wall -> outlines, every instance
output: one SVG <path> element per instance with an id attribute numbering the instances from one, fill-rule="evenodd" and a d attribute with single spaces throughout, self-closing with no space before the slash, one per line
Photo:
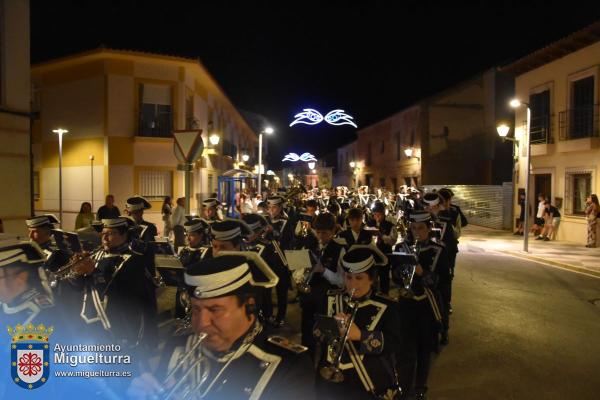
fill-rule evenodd
<path id="1" fill-rule="evenodd" d="M 29 0 L 0 0 L 0 142 L 3 146 L 0 150 L 0 179 L 4 190 L 0 200 L 0 219 L 2 219 L 5 232 L 23 234 L 27 231 L 23 220 L 31 216 L 31 200 L 30 135 L 30 71 Z"/>
<path id="2" fill-rule="evenodd" d="M 600 145 L 597 140 L 584 139 L 560 141 L 558 132 L 560 112 L 569 108 L 569 89 L 571 79 L 580 77 L 586 74 L 595 74 L 595 104 L 599 103 L 600 85 L 598 72 L 600 67 L 600 42 L 598 42 L 516 77 L 516 96 L 521 99 L 528 99 L 530 94 L 547 86 L 551 91 L 551 134 L 553 143 L 546 145 L 532 145 L 532 174 L 529 200 L 530 204 L 535 205 L 534 175 L 540 173 L 548 173 L 552 175 L 552 188 L 551 199 L 558 197 L 564 200 L 568 197 L 565 181 L 565 172 L 575 170 L 587 170 L 592 172 L 591 193 L 597 193 L 600 189 L 600 179 L 598 175 L 598 168 L 600 164 Z M 581 216 L 566 215 L 564 211 L 557 238 L 585 244 L 587 236 L 585 217 Z M 518 173 L 516 187 L 525 189 L 526 166 L 524 162 L 526 151 L 523 140 L 518 149 L 521 159 L 517 166 Z M 515 124 L 518 134 L 525 131 L 523 123 L 526 119 L 526 109 L 518 109 L 515 115 Z M 518 213 L 518 205 L 515 196 L 514 207 L 515 213 Z"/>

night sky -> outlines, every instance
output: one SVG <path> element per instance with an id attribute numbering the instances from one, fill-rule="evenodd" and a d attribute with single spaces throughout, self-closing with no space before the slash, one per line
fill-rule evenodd
<path id="1" fill-rule="evenodd" d="M 507 63 L 600 19 L 600 4 L 592 1 L 538 1 L 534 2 L 504 1 L 459 2 L 455 1 L 322 1 L 318 2 L 260 1 L 231 2 L 227 1 L 59 1 L 31 0 L 31 46 L 33 63 L 97 47 L 102 44 L 108 47 L 198 57 L 214 76 L 236 106 L 265 116 L 277 130 L 276 135 L 269 138 L 269 160 L 273 168 L 286 152 L 312 152 L 320 156 L 356 138 L 354 128 L 300 125 L 288 127 L 295 113 L 306 107 L 315 108 L 323 114 L 340 107 L 353 116 L 360 129 L 419 100 L 490 67 Z"/>

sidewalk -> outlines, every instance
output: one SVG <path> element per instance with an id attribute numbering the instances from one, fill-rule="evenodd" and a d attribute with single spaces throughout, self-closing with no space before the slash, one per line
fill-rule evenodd
<path id="1" fill-rule="evenodd" d="M 504 253 L 530 260 L 541 262 L 562 268 L 587 274 L 600 278 L 600 248 L 587 248 L 582 244 L 564 241 L 537 241 L 534 236 L 529 236 L 529 253 L 523 252 L 523 236 L 516 236 L 508 231 L 503 231 L 470 225 L 463 229 L 459 247 L 460 251 L 475 252 L 495 252 Z"/>

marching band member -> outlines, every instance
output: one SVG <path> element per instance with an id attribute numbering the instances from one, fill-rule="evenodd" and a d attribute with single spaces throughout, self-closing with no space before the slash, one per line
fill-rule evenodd
<path id="1" fill-rule="evenodd" d="M 7 240 L 0 246 L 0 313 L 3 323 L 10 325 L 36 323 L 54 324 L 53 317 L 55 302 L 53 294 L 49 286 L 45 268 L 46 257 L 39 246 L 33 240 L 31 243 Z"/>
<path id="2" fill-rule="evenodd" d="M 185 272 L 185 280 L 191 298 L 192 320 L 191 328 L 196 335 L 205 335 L 199 346 L 199 352 L 192 361 L 198 361 L 203 370 L 187 375 L 203 377 L 196 387 L 191 397 L 216 400 L 267 399 L 314 399 L 314 375 L 309 359 L 304 352 L 305 348 L 291 343 L 282 337 L 270 336 L 257 318 L 257 287 L 273 287 L 278 278 L 255 252 L 231 252 L 193 265 Z M 148 372 L 134 379 L 128 391 L 131 397 L 137 399 L 149 399 L 161 394 L 182 379 L 172 379 L 165 388 L 154 375 Z M 181 359 L 184 347 L 176 347 L 166 365 L 165 373 Z M 190 336 L 187 341 L 193 340 L 196 336 Z"/>
<path id="3" fill-rule="evenodd" d="M 270 196 L 267 200 L 269 216 L 267 219 L 270 224 L 269 230 L 275 240 L 279 241 L 281 248 L 287 250 L 291 248 L 293 237 L 293 226 L 288 216 L 283 209 L 284 205 L 284 198 L 280 196 Z"/>
<path id="4" fill-rule="evenodd" d="M 214 222 L 221 221 L 222 219 L 218 211 L 219 201 L 215 198 L 208 198 L 202 202 L 203 211 L 203 215 L 206 222 L 210 224 Z"/>
<path id="5" fill-rule="evenodd" d="M 339 237 L 345 240 L 348 245 L 351 246 L 355 244 L 366 245 L 373 242 L 373 235 L 364 229 L 364 214 L 362 210 L 357 208 L 353 208 L 348 211 L 347 218 L 349 227 L 339 233 Z"/>
<path id="6" fill-rule="evenodd" d="M 390 299 L 375 293 L 375 283 L 377 279 L 377 267 L 389 264 L 386 256 L 373 246 L 353 246 L 343 257 L 342 263 L 345 273 L 345 289 L 329 291 L 324 306 L 325 315 L 335 318 L 341 322 L 342 328 L 333 334 L 336 346 L 332 348 L 332 341 L 316 324 L 314 333 L 317 339 L 327 339 L 319 369 L 320 378 L 317 382 L 318 393 L 322 398 L 343 399 L 399 399 L 400 393 L 395 366 L 395 357 L 402 339 L 399 334 L 404 327 L 400 325 L 397 303 Z M 347 330 L 347 341 L 342 342 Z"/>
<path id="7" fill-rule="evenodd" d="M 455 261 L 458 250 L 458 241 L 455 234 L 453 226 L 450 222 L 439 217 L 442 210 L 442 197 L 437 193 L 428 193 L 423 196 L 423 200 L 425 204 L 425 210 L 431 213 L 433 217 L 432 219 L 434 227 L 440 232 L 439 243 L 445 247 L 448 255 L 448 265 L 443 269 L 438 269 L 439 280 L 438 287 L 442 302 L 442 306 L 440 310 L 442 314 L 442 330 L 440 343 L 446 346 L 449 342 L 448 329 L 449 331 L 450 298 L 452 279 L 453 262 Z"/>
<path id="8" fill-rule="evenodd" d="M 183 224 L 186 234 L 187 246 L 179 250 L 179 258 L 183 266 L 185 267 L 201 260 L 209 249 L 208 242 L 209 231 L 210 227 L 206 221 L 200 218 L 191 218 Z"/>
<path id="9" fill-rule="evenodd" d="M 448 188 L 441 188 L 438 192 L 443 201 L 443 210 L 440 211 L 439 215 L 440 219 L 452 223 L 457 241 L 461 234 L 462 228 L 468 225 L 467 219 L 458 205 L 452 204 L 452 199 L 454 195 L 453 191 Z M 448 311 L 450 315 L 452 311 L 451 299 L 452 295 L 452 283 L 454 276 L 454 271 L 458 249 L 457 247 L 456 252 L 450 252 L 450 265 L 451 271 L 449 279 L 449 283 L 442 291 L 442 295 L 446 296 Z"/>
<path id="10" fill-rule="evenodd" d="M 144 210 L 151 208 L 151 204 L 144 198 L 140 196 L 133 196 L 135 197 L 128 198 L 126 202 L 126 209 L 129 215 L 139 226 L 144 227 L 142 235 L 140 239 L 146 242 L 151 242 L 155 241 L 155 237 L 158 235 L 156 225 L 152 223 L 147 221 L 143 219 Z"/>
<path id="11" fill-rule="evenodd" d="M 30 241 L 37 244 L 41 248 L 46 259 L 45 268 L 50 271 L 55 271 L 65 264 L 69 261 L 70 255 L 66 254 L 56 246 L 52 239 L 52 230 L 59 221 L 54 215 L 50 214 L 40 215 L 26 220 L 26 224 L 29 232 L 29 237 Z"/>
<path id="12" fill-rule="evenodd" d="M 336 226 L 334 217 L 328 213 L 318 214 L 313 225 L 319 241 L 319 248 L 309 281 L 310 293 L 300 296 L 300 305 L 302 309 L 301 322 L 302 344 L 308 347 L 312 352 L 315 344 L 312 332 L 314 321 L 314 315 L 326 296 L 328 290 L 335 288 L 340 288 L 344 285 L 341 261 L 346 251 L 346 245 L 344 241 L 339 239 L 334 238 Z"/>
<path id="13" fill-rule="evenodd" d="M 439 279 L 439 271 L 448 270 L 448 256 L 446 248 L 430 239 L 431 229 L 431 213 L 424 211 L 414 211 L 410 217 L 410 242 L 399 243 L 396 247 L 397 252 L 403 247 L 411 246 L 415 248 L 417 263 L 409 290 L 402 290 L 399 302 L 401 314 L 406 315 L 409 320 L 406 326 L 414 328 L 405 330 L 406 339 L 413 345 L 407 347 L 408 354 L 399 354 L 398 372 L 402 381 L 401 385 L 404 389 L 412 386 L 413 380 L 417 400 L 425 400 L 432 352 L 436 350 L 442 317 L 437 292 L 437 283 Z M 406 284 L 399 275 L 404 265 L 394 265 L 392 274 L 395 282 L 401 285 Z M 414 354 L 409 353 L 414 348 Z M 414 237 L 418 239 L 415 243 Z"/>
<path id="14" fill-rule="evenodd" d="M 376 243 L 377 247 L 382 253 L 387 254 L 392 252 L 392 246 L 396 244 L 398 237 L 396 229 L 394 225 L 386 219 L 385 206 L 382 202 L 375 202 L 372 208 L 373 219 L 367 222 L 368 226 L 379 229 L 376 238 Z M 385 294 L 389 294 L 390 282 L 389 274 L 390 272 L 389 266 L 383 266 L 379 268 L 380 287 L 380 291 Z"/>
<path id="15" fill-rule="evenodd" d="M 272 288 L 265 289 L 263 298 L 261 304 L 261 308 L 264 319 L 272 325 L 276 327 L 281 327 L 284 323 L 287 310 L 288 297 L 287 297 L 288 291 L 291 285 L 290 274 L 284 254 L 278 244 L 275 240 L 268 240 L 263 237 L 268 223 L 264 217 L 258 214 L 245 214 L 242 219 L 251 228 L 252 232 L 247 238 L 247 245 L 258 253 L 275 273 L 278 276 L 279 280 L 276 286 L 277 304 L 277 315 L 273 317 L 272 292 Z"/>
<path id="16" fill-rule="evenodd" d="M 145 342 L 152 347 L 154 338 L 143 334 L 156 323 L 156 296 L 154 290 L 154 284 L 146 272 L 143 242 L 132 242 L 132 236 L 137 224 L 129 217 L 120 217 L 102 220 L 102 249 L 92 254 L 90 258 L 83 259 L 74 271 L 79 275 L 70 282 L 83 288 L 83 302 L 81 316 L 85 323 L 92 327 L 100 327 L 107 337 L 120 345 L 135 347 Z"/>
<path id="17" fill-rule="evenodd" d="M 187 246 L 180 249 L 178 257 L 184 269 L 193 264 L 198 262 L 204 258 L 206 254 L 210 252 L 210 248 L 207 244 L 209 233 L 209 226 L 202 218 L 190 218 L 184 223 L 184 227 L 186 234 Z M 178 275 L 178 285 L 175 297 L 175 318 L 185 318 L 188 310 L 185 309 L 189 307 L 187 299 L 185 287 L 182 280 L 182 276 Z"/>

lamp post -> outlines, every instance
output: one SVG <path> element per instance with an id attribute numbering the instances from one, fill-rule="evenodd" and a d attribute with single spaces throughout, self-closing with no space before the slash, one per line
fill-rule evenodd
<path id="1" fill-rule="evenodd" d="M 257 195 L 261 195 L 261 199 L 262 197 L 262 184 L 261 180 L 262 170 L 263 169 L 262 164 L 262 141 L 263 133 L 269 134 L 269 135 L 273 133 L 274 131 L 272 127 L 267 127 L 262 131 L 260 132 L 259 137 L 258 158 L 259 156 L 258 165 L 258 190 Z"/>
<path id="2" fill-rule="evenodd" d="M 62 207 L 62 138 L 63 134 L 68 133 L 68 130 L 60 128 L 52 130 L 54 131 L 52 132 L 58 134 L 59 138 L 59 210 L 60 228 L 62 229 L 63 214 Z"/>
<path id="3" fill-rule="evenodd" d="M 523 250 L 524 252 L 528 252 L 529 223 L 529 202 L 530 182 L 531 156 L 530 152 L 531 148 L 530 133 L 531 110 L 529 104 L 516 99 L 512 99 L 509 104 L 514 109 L 524 106 L 526 107 L 526 131 L 524 134 L 525 145 L 527 150 L 526 163 L 525 192 L 525 196 L 523 230 L 524 235 Z M 510 140 L 516 142 L 520 141 L 517 139 L 507 137 L 510 127 L 505 124 L 497 126 L 497 131 L 500 137 L 504 140 Z"/>
<path id="4" fill-rule="evenodd" d="M 94 155 L 90 155 L 89 157 L 90 163 L 90 167 L 91 167 L 90 171 L 91 175 L 91 202 L 92 214 L 93 212 L 93 194 L 94 196 L 93 187 L 93 169 Z"/>

